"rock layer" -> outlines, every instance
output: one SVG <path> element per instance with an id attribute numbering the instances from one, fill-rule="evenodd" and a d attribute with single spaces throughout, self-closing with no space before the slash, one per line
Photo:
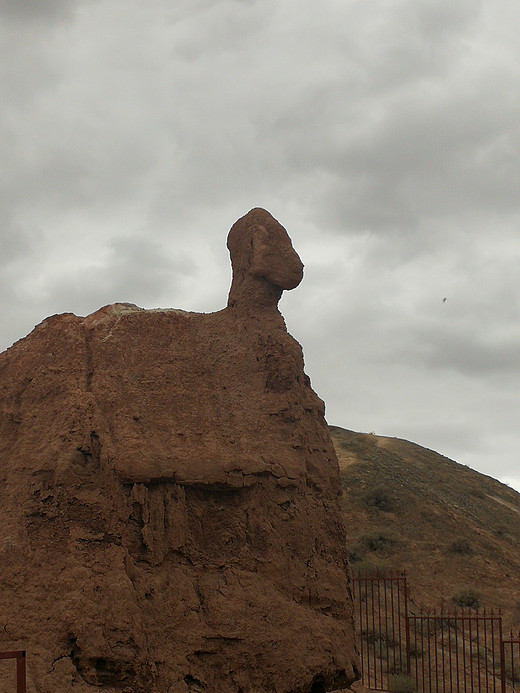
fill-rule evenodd
<path id="1" fill-rule="evenodd" d="M 50 317 L 0 356 L 0 503 L 2 523 L 0 542 L 0 649 L 27 649 L 30 689 L 43 693 L 106 691 L 181 693 L 316 692 L 346 687 L 357 675 L 349 582 L 338 502 L 340 490 L 338 464 L 324 418 L 324 407 L 304 374 L 301 347 L 288 333 L 276 305 L 283 289 L 298 285 L 303 269 L 284 229 L 265 210 L 253 210 L 233 227 L 228 240 L 235 274 L 227 309 L 209 315 L 172 310 L 143 310 L 128 304 L 110 305 L 83 319 L 70 314 Z"/>

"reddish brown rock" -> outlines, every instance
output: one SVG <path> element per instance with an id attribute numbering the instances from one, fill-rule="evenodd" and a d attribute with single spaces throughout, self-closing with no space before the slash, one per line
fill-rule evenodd
<path id="1" fill-rule="evenodd" d="M 53 316 L 0 356 L 0 495 L 2 527 L 0 538 L 0 649 L 24 648 L 28 653 L 30 689 L 42 693 L 110 691 L 173 693 L 307 693 L 344 688 L 357 676 L 352 627 L 352 608 L 338 500 L 340 491 L 338 465 L 324 418 L 324 407 L 304 376 L 301 348 L 287 333 L 277 306 L 282 290 L 295 287 L 302 278 L 302 265 L 284 229 L 265 210 L 253 210 L 233 226 L 228 239 L 234 273 L 228 308 L 210 315 L 171 310 L 143 310 L 128 304 L 110 305 L 83 319 L 70 314 Z"/>

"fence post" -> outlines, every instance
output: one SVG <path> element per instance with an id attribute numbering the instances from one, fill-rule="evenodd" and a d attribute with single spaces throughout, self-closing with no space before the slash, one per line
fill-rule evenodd
<path id="1" fill-rule="evenodd" d="M 502 626 L 502 619 L 500 611 L 499 613 L 499 618 L 498 622 L 499 626 L 500 655 L 500 667 L 501 689 L 501 693 L 506 693 L 506 678 L 505 655 L 505 647 L 503 639 Z"/>
<path id="2" fill-rule="evenodd" d="M 404 595 L 405 628 L 406 659 L 406 670 L 408 678 L 411 674 L 411 657 L 410 634 L 410 629 L 408 607 L 407 575 L 403 571 Z"/>
<path id="3" fill-rule="evenodd" d="M 26 652 L 23 650 L 18 653 L 16 659 L 17 681 L 17 693 L 26 693 Z"/>

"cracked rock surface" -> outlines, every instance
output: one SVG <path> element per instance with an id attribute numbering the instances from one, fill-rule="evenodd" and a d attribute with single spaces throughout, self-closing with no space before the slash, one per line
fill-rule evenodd
<path id="1" fill-rule="evenodd" d="M 210 315 L 171 310 L 144 310 L 128 304 L 112 304 L 83 319 L 69 313 L 45 319 L 31 334 L 0 355 L 0 649 L 27 649 L 29 691 L 52 693 L 105 691 L 135 693 L 307 693 L 344 688 L 356 678 L 357 662 L 352 629 L 352 608 L 343 531 L 338 504 L 340 490 L 338 464 L 324 418 L 324 408 L 304 373 L 301 347 L 288 333 L 276 305 L 283 289 L 297 284 L 302 272 L 274 219 L 263 210 L 254 210 L 237 222 L 239 235 L 247 242 L 237 262 L 244 281 L 231 292 L 228 308 Z M 280 236 L 290 276 L 268 270 L 277 254 L 276 233 Z M 10 668 L 2 661 L 0 684 Z"/>

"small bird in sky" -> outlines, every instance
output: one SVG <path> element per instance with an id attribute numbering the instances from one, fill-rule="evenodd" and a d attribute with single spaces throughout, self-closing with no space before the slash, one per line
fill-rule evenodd
<path id="1" fill-rule="evenodd" d="M 447 298 L 445 297 L 442 299 L 444 304 L 445 303 L 447 302 Z"/>

